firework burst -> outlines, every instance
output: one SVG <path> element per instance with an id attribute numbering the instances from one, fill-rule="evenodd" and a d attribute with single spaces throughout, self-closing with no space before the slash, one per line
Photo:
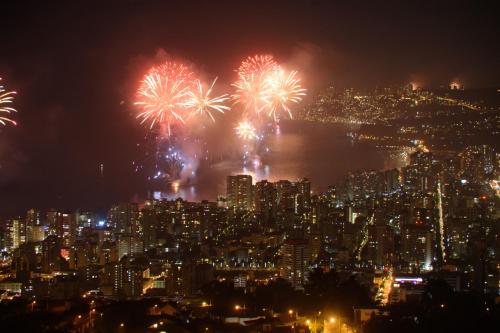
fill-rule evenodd
<path id="1" fill-rule="evenodd" d="M 240 104 L 244 106 L 245 111 L 249 111 L 253 112 L 258 115 L 265 107 L 265 101 L 263 91 L 263 80 L 258 79 L 254 76 L 246 77 L 240 76 L 240 79 L 232 85 L 236 88 L 235 93 L 231 96 L 234 100 L 236 104 Z"/>
<path id="2" fill-rule="evenodd" d="M 229 99 L 228 95 L 224 94 L 217 97 L 210 97 L 217 78 L 215 78 L 209 88 L 205 90 L 200 80 L 197 80 L 195 89 L 188 91 L 188 98 L 184 105 L 186 107 L 192 110 L 190 116 L 199 115 L 208 115 L 214 122 L 215 120 L 212 114 L 212 111 L 217 111 L 224 114 L 224 111 L 230 110 L 230 107 L 222 104 Z"/>
<path id="3" fill-rule="evenodd" d="M 237 71 L 240 78 L 241 77 L 247 78 L 252 77 L 260 77 L 268 73 L 273 72 L 279 70 L 279 66 L 274 59 L 272 55 L 257 55 L 253 57 L 249 57 L 243 61 Z"/>
<path id="4" fill-rule="evenodd" d="M 241 121 L 235 129 L 238 136 L 242 139 L 246 141 L 248 141 L 256 139 L 257 137 L 256 129 L 250 122 L 246 121 Z"/>
<path id="5" fill-rule="evenodd" d="M 289 117 L 293 118 L 289 104 L 292 103 L 296 103 L 300 102 L 305 94 L 305 89 L 300 86 L 300 78 L 298 78 L 296 70 L 288 73 L 281 69 L 267 76 L 265 82 L 265 87 L 262 93 L 268 115 L 276 121 L 279 117 L 280 111 L 284 111 L 288 113 Z"/>
<path id="6" fill-rule="evenodd" d="M 193 74 L 187 66 L 171 62 L 165 62 L 164 64 L 152 68 L 142 81 L 137 94 L 137 100 L 134 104 L 140 107 L 141 111 L 136 117 L 141 119 L 141 123 L 149 123 L 150 129 L 157 125 L 166 126 L 170 136 L 172 126 L 180 123 L 184 123 L 188 112 L 185 104 L 188 100 L 190 92 L 194 85 Z"/>
<path id="7" fill-rule="evenodd" d="M 245 111 L 253 112 L 258 115 L 266 108 L 266 102 L 264 98 L 266 86 L 266 78 L 280 69 L 279 65 L 276 63 L 271 55 L 256 55 L 256 56 L 246 58 L 241 64 L 237 71 L 238 75 L 238 79 L 233 85 L 236 89 L 235 93 L 232 96 L 236 104 L 244 105 Z"/>
<path id="8" fill-rule="evenodd" d="M 7 122 L 14 125 L 18 125 L 14 120 L 10 119 L 9 115 L 18 111 L 11 107 L 16 93 L 15 91 L 10 91 L 10 92 L 5 90 L 3 85 L 0 84 L 0 125 L 7 125 Z M 1 82 L 1 77 L 0 80 Z"/>
<path id="9" fill-rule="evenodd" d="M 286 112 L 292 119 L 291 104 L 300 102 L 305 94 L 305 90 L 301 86 L 297 71 L 286 71 L 269 55 L 258 55 L 253 57 L 249 57 L 243 61 L 237 71 L 238 75 L 238 79 L 233 85 L 236 89 L 232 97 L 236 104 L 242 104 L 245 112 L 251 111 L 255 114 L 259 115 L 264 112 L 275 121 L 278 120 L 281 112 Z"/>

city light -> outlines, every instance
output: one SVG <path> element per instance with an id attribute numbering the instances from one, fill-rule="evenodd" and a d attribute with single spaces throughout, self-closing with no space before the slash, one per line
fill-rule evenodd
<path id="1" fill-rule="evenodd" d="M 349 333 L 399 330 L 416 332 L 493 327 L 500 321 L 499 305 L 500 285 L 500 157 L 499 132 L 500 107 L 498 21 L 496 7 L 487 3 L 416 7 L 409 2 L 340 7 L 334 2 L 204 2 L 188 5 L 181 1 L 128 2 L 86 11 L 74 0 L 30 8 L 15 1 L 7 1 L 0 12 L 3 30 L 0 86 L 0 305 L 13 311 L 0 315 L 0 326 L 6 331 L 27 331 L 270 332 Z"/>

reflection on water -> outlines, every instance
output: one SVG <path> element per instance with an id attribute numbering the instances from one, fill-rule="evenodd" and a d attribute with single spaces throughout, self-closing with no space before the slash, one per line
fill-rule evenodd
<path id="1" fill-rule="evenodd" d="M 295 180 L 305 177 L 311 179 L 313 191 L 319 192 L 338 182 L 350 171 L 365 169 L 379 170 L 392 165 L 394 161 L 385 153 L 377 150 L 372 146 L 366 144 L 354 143 L 346 136 L 347 130 L 342 125 L 309 123 L 294 121 L 280 123 L 280 131 L 266 137 L 266 147 L 269 151 L 257 160 L 244 164 L 240 155 L 236 154 L 220 162 L 199 166 L 195 183 L 188 185 L 174 185 L 164 191 L 154 194 L 158 198 L 164 198 L 171 199 L 179 197 L 192 201 L 196 201 L 206 199 L 215 200 L 217 196 L 225 193 L 226 175 L 249 174 L 254 178 L 254 182 L 265 179 L 272 181 L 283 179 Z"/>

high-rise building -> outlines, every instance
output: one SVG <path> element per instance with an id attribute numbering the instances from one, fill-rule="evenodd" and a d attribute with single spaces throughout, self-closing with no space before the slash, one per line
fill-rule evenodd
<path id="1" fill-rule="evenodd" d="M 232 176 L 228 176 L 227 179 L 227 193 L 226 191 L 228 207 L 234 210 L 249 210 L 253 209 L 253 205 L 252 194 L 253 190 L 252 185 L 252 177 L 249 175 L 236 175 Z"/>
<path id="2" fill-rule="evenodd" d="M 402 169 L 403 177 L 403 184 L 407 189 L 424 192 L 431 191 L 436 188 L 437 182 L 437 174 L 436 169 L 439 165 L 431 152 L 418 151 L 410 155 L 410 164 Z"/>
<path id="3" fill-rule="evenodd" d="M 105 241 L 104 241 L 100 247 L 100 251 L 98 253 L 98 261 L 99 265 L 103 265 L 111 263 L 119 261 L 118 260 L 118 252 L 117 247 L 115 242 Z"/>
<path id="4" fill-rule="evenodd" d="M 277 193 L 277 222 L 280 227 L 290 227 L 294 223 L 296 207 L 295 202 L 297 192 L 294 183 L 287 180 L 279 180 L 275 185 Z"/>
<path id="5" fill-rule="evenodd" d="M 276 217 L 277 209 L 277 195 L 275 185 L 265 180 L 255 183 L 255 192 L 254 199 L 255 211 L 263 226 L 270 227 L 274 226 Z"/>
<path id="6" fill-rule="evenodd" d="M 137 204 L 126 203 L 124 204 L 114 205 L 108 212 L 108 220 L 110 225 L 112 229 L 115 233 L 137 233 L 139 230 L 139 209 Z"/>
<path id="7" fill-rule="evenodd" d="M 317 259 L 320 253 L 322 243 L 322 239 L 321 234 L 317 233 L 311 233 L 309 236 L 309 244 L 311 256 L 311 261 L 313 261 Z"/>
<path id="8" fill-rule="evenodd" d="M 9 222 L 8 222 L 4 224 L 0 224 L 0 249 L 2 249 L 2 251 L 6 250 L 8 251 L 11 247 L 11 240 L 10 227 Z"/>
<path id="9" fill-rule="evenodd" d="M 152 207 L 147 209 L 143 209 L 140 214 L 140 218 L 142 233 L 143 237 L 142 238 L 144 242 L 144 247 L 146 250 L 155 247 L 157 244 L 158 235 L 158 231 L 160 231 L 160 235 L 162 230 L 158 230 L 161 226 L 158 220 L 157 215 Z"/>
<path id="10" fill-rule="evenodd" d="M 205 264 L 198 264 L 188 261 L 181 264 L 176 264 L 172 272 L 171 278 L 177 281 L 177 288 L 176 292 L 180 293 L 184 295 L 194 295 L 198 293 L 201 287 L 207 284 L 214 279 L 214 269 L 212 265 L 204 263 Z"/>
<path id="11" fill-rule="evenodd" d="M 61 236 L 63 240 L 63 247 L 71 247 L 75 243 L 77 232 L 77 225 L 79 218 L 79 213 L 63 213 L 61 218 L 62 226 L 62 234 Z"/>
<path id="12" fill-rule="evenodd" d="M 141 296 L 143 292 L 143 279 L 145 274 L 148 270 L 147 263 L 144 258 L 129 257 L 125 256 L 118 262 L 113 265 L 111 273 L 113 282 L 113 292 L 115 296 L 122 297 L 132 298 Z"/>
<path id="13" fill-rule="evenodd" d="M 143 253 L 143 243 L 141 239 L 134 235 L 128 234 L 119 234 L 117 243 L 118 251 L 118 259 L 120 260 L 123 256 L 127 255 L 129 256 Z"/>
<path id="14" fill-rule="evenodd" d="M 494 151 L 492 147 L 488 145 L 479 145 L 475 146 L 470 146 L 465 149 L 460 155 L 461 159 L 461 166 L 462 176 L 466 179 L 468 178 L 473 181 L 479 182 L 485 179 L 493 173 L 495 164 L 495 155 Z"/>
<path id="15" fill-rule="evenodd" d="M 51 235 L 55 235 L 59 237 L 63 237 L 63 213 L 61 212 L 56 211 L 55 209 L 50 209 L 46 214 L 46 220 L 48 227 L 48 234 Z"/>
<path id="16" fill-rule="evenodd" d="M 14 218 L 16 219 L 11 219 L 9 222 L 10 232 L 10 236 L 11 242 L 10 240 L 11 249 L 15 249 L 19 248 L 22 244 L 26 243 L 26 227 L 25 220 L 21 218 Z"/>
<path id="17" fill-rule="evenodd" d="M 310 212 L 311 208 L 311 185 L 310 181 L 306 178 L 303 179 L 295 183 L 296 190 L 295 203 L 295 213 L 301 215 L 305 214 Z"/>
<path id="18" fill-rule="evenodd" d="M 41 233 L 41 231 L 43 232 L 43 228 L 40 219 L 40 215 L 39 211 L 34 209 L 31 209 L 27 211 L 26 218 L 26 238 L 27 242 L 38 241 L 40 241 L 44 239 L 39 237 L 43 237 L 43 233 Z"/>
<path id="19" fill-rule="evenodd" d="M 366 260 L 373 265 L 380 267 L 380 268 L 385 265 L 391 263 L 394 253 L 394 234 L 393 230 L 390 226 L 381 224 L 383 225 L 372 225 L 368 226 L 368 241 L 366 245 Z"/>
<path id="20" fill-rule="evenodd" d="M 468 254 L 470 245 L 469 242 L 470 242 L 469 237 L 470 239 L 469 225 L 462 220 L 458 218 L 450 218 L 447 222 L 447 233 L 448 249 L 447 254 L 449 258 L 456 260 L 465 260 Z"/>
<path id="21" fill-rule="evenodd" d="M 43 225 L 39 225 L 31 227 L 30 234 L 31 236 L 30 241 L 35 242 L 40 242 L 44 240 L 46 235 L 45 234 L 45 230 Z"/>
<path id="22" fill-rule="evenodd" d="M 392 169 L 390 170 L 386 170 L 384 173 L 384 192 L 392 192 L 398 189 L 400 185 L 400 174 L 398 169 Z"/>
<path id="23" fill-rule="evenodd" d="M 281 271 L 282 277 L 289 281 L 293 287 L 298 288 L 302 287 L 307 281 L 310 263 L 311 261 L 311 251 L 309 241 L 302 239 L 289 239 L 284 242 L 281 249 L 282 256 Z"/>
<path id="24" fill-rule="evenodd" d="M 345 182 L 346 191 L 348 200 L 356 202 L 365 200 L 369 197 L 375 197 L 380 191 L 380 179 L 381 177 L 379 173 L 375 171 L 357 171 L 355 172 L 351 172 L 349 173 Z"/>
<path id="25" fill-rule="evenodd" d="M 434 237 L 431 229 L 421 221 L 418 221 L 414 224 L 406 224 L 401 227 L 401 259 L 407 264 L 409 269 L 414 270 L 430 270 L 434 256 Z"/>
<path id="26" fill-rule="evenodd" d="M 356 215 L 353 210 L 353 208 L 349 203 L 344 206 L 344 218 L 345 224 L 353 224 L 355 221 Z"/>
<path id="27" fill-rule="evenodd" d="M 42 243 L 42 261 L 41 259 L 42 267 L 42 271 L 45 273 L 49 273 L 63 269 L 68 266 L 65 260 L 61 255 L 61 239 L 54 235 L 49 235 Z"/>
<path id="28" fill-rule="evenodd" d="M 277 192 L 277 203 L 279 211 L 290 211 L 295 212 L 295 201 L 296 189 L 293 183 L 287 180 L 280 180 L 275 183 L 276 188 Z"/>

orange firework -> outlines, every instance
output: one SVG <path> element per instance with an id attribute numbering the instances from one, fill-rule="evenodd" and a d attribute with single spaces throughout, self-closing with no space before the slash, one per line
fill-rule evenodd
<path id="1" fill-rule="evenodd" d="M 279 70 L 279 66 L 274 60 L 272 55 L 257 55 L 253 57 L 249 57 L 243 61 L 237 71 L 239 76 L 242 77 L 248 78 L 252 76 L 257 77 L 261 77 L 267 73 L 272 72 Z"/>
<path id="2" fill-rule="evenodd" d="M 155 125 L 166 126 L 170 136 L 172 126 L 184 122 L 189 110 L 184 105 L 188 101 L 189 93 L 194 85 L 193 74 L 186 65 L 169 62 L 163 64 L 152 68 L 144 78 L 138 91 L 135 105 L 139 106 L 140 112 L 136 117 L 141 119 L 141 124 L 147 122 L 152 129 Z"/>
<path id="3" fill-rule="evenodd" d="M 236 88 L 235 93 L 231 96 L 235 101 L 236 104 L 243 104 L 245 111 L 250 111 L 254 112 L 258 115 L 265 107 L 265 103 L 263 91 L 264 87 L 264 81 L 252 75 L 249 77 L 240 76 L 240 79 L 232 85 Z"/>
<path id="4" fill-rule="evenodd" d="M 230 110 L 230 107 L 222 104 L 229 99 L 228 95 L 224 94 L 216 97 L 210 97 L 217 78 L 215 78 L 209 88 L 206 91 L 199 79 L 196 82 L 196 88 L 188 92 L 188 99 L 184 105 L 186 107 L 192 110 L 191 117 L 198 114 L 202 115 L 205 114 L 209 116 L 214 122 L 215 120 L 212 114 L 212 111 L 217 111 L 223 114 L 225 110 Z"/>
<path id="5" fill-rule="evenodd" d="M 297 76 L 297 71 L 292 71 L 287 73 L 283 70 L 279 70 L 270 75 L 267 76 L 265 82 L 265 89 L 263 89 L 263 98 L 266 103 L 266 110 L 268 111 L 268 115 L 273 117 L 274 120 L 278 120 L 280 111 L 284 111 L 288 113 L 289 117 L 292 118 L 292 114 L 289 105 L 291 103 L 296 103 L 300 102 L 305 94 L 305 89 L 301 87 L 300 80 Z"/>
<path id="6" fill-rule="evenodd" d="M 16 122 L 8 117 L 7 116 L 12 113 L 17 112 L 13 107 L 11 107 L 12 104 L 14 99 L 15 91 L 6 91 L 2 85 L 0 85 L 0 125 L 7 125 L 5 124 L 10 123 L 16 126 Z M 1 114 L 8 115 L 6 116 L 1 116 L 3 115 Z"/>
<path id="7" fill-rule="evenodd" d="M 246 141 L 254 140 L 258 137 L 256 131 L 256 129 L 250 122 L 246 121 L 241 121 L 235 129 L 238 136 L 242 139 Z"/>
<path id="8" fill-rule="evenodd" d="M 236 89 L 236 91 L 232 96 L 236 103 L 242 104 L 246 111 L 250 111 L 259 114 L 266 106 L 266 102 L 264 99 L 264 89 L 266 89 L 266 77 L 279 70 L 280 66 L 276 63 L 271 55 L 256 55 L 256 56 L 245 59 L 237 70 L 238 76 L 238 80 L 233 85 Z"/>
<path id="9" fill-rule="evenodd" d="M 232 96 L 236 103 L 244 106 L 244 111 L 252 111 L 258 115 L 264 111 L 276 121 L 279 117 L 281 111 L 288 113 L 289 117 L 292 118 L 290 104 L 299 102 L 305 94 L 305 90 L 300 86 L 300 79 L 296 71 L 287 72 L 269 55 L 258 55 L 253 57 L 249 57 L 243 61 L 238 70 L 238 80 L 232 85 L 237 89 Z"/>

